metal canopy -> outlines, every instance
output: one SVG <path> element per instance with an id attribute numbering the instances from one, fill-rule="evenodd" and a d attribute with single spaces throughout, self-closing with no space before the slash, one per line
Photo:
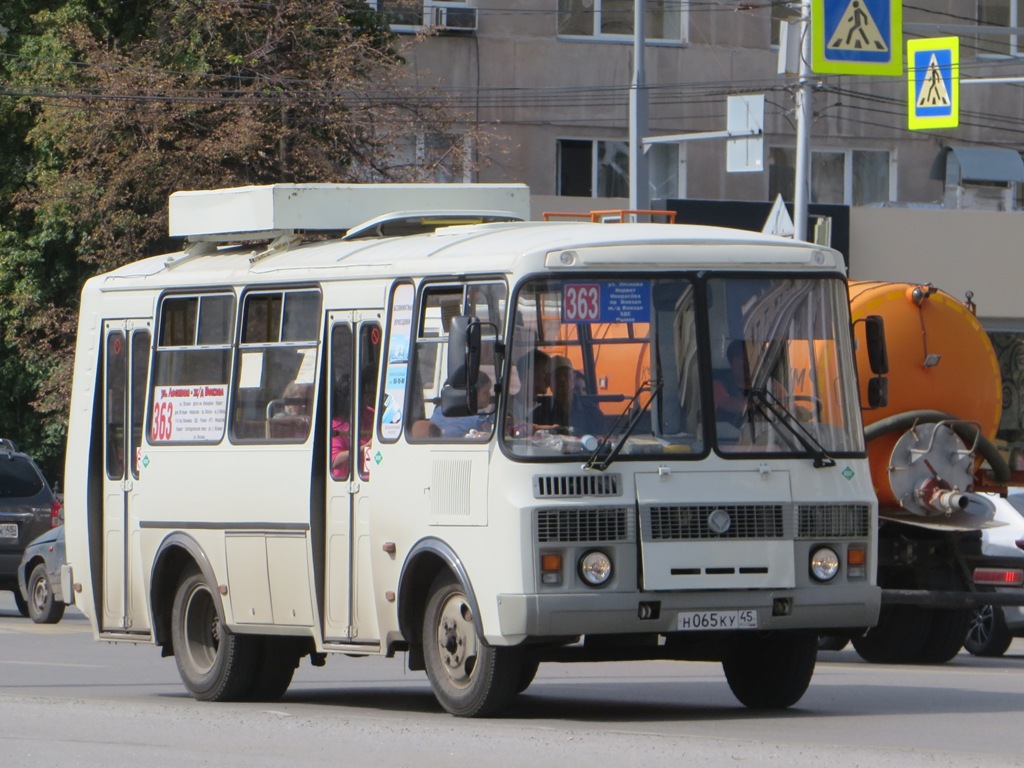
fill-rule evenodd
<path id="1" fill-rule="evenodd" d="M 945 173 L 940 172 L 934 177 L 946 179 L 947 183 L 970 182 L 984 182 L 1015 183 L 1024 182 L 1024 160 L 1016 150 L 1006 148 L 984 147 L 947 147 L 948 151 L 941 155 L 945 160 Z"/>

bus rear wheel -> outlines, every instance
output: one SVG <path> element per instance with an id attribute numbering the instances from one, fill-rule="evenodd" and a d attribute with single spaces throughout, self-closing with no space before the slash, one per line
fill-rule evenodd
<path id="1" fill-rule="evenodd" d="M 472 608 L 463 588 L 448 574 L 442 574 L 434 581 L 427 604 L 423 629 L 423 646 L 426 671 L 436 698 L 445 710 L 454 715 L 466 717 L 483 717 L 493 715 L 503 708 L 517 692 L 522 680 L 522 655 L 519 649 L 487 646 L 476 632 Z"/>
<path id="2" fill-rule="evenodd" d="M 234 634 L 221 623 L 214 593 L 203 575 L 195 570 L 184 575 L 178 587 L 173 604 L 171 631 L 175 658 L 180 675 L 186 687 L 194 698 L 205 701 L 242 701 L 248 695 L 258 660 L 258 638 Z"/>

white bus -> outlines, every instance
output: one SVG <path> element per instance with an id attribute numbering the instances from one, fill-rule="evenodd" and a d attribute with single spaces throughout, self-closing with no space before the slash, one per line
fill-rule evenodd
<path id="1" fill-rule="evenodd" d="M 493 715 L 530 684 L 541 662 L 646 659 L 719 661 L 734 695 L 748 707 L 783 708 L 800 700 L 812 676 L 819 630 L 867 628 L 877 621 L 876 503 L 866 462 L 845 277 L 840 254 L 826 248 L 749 232 L 656 223 L 526 222 L 519 197 L 500 213 L 467 212 L 467 204 L 500 209 L 475 187 L 403 188 L 405 213 L 358 228 L 352 219 L 401 197 L 394 189 L 275 186 L 172 195 L 171 233 L 189 237 L 183 251 L 141 260 L 88 281 L 81 298 L 66 464 L 67 583 L 98 640 L 155 644 L 174 658 L 189 693 L 202 700 L 268 700 L 284 694 L 302 657 L 402 655 L 411 670 L 425 670 L 440 705 L 457 716 Z M 349 230 L 347 238 L 304 240 L 298 232 Z"/>

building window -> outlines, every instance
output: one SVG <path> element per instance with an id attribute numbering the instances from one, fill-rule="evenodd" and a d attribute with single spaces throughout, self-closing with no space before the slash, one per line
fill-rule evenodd
<path id="1" fill-rule="evenodd" d="M 387 17 L 393 31 L 400 33 L 416 33 L 426 30 L 462 32 L 474 31 L 477 27 L 477 9 L 474 3 L 468 0 L 368 0 L 368 5 Z"/>
<path id="2" fill-rule="evenodd" d="M 421 182 L 452 183 L 468 183 L 474 181 L 474 169 L 475 143 L 471 137 L 432 133 L 403 137 L 394 141 L 390 170 L 403 180 L 415 180 Z"/>
<path id="3" fill-rule="evenodd" d="M 840 204 L 858 206 L 887 202 L 895 198 L 895 174 L 891 168 L 892 161 L 891 152 L 884 150 L 814 150 L 811 154 L 811 186 L 809 202 L 819 204 Z M 780 194 L 787 200 L 793 200 L 795 187 L 795 150 L 788 148 L 774 147 L 769 149 L 769 200 Z"/>
<path id="4" fill-rule="evenodd" d="M 977 0 L 977 19 L 980 26 L 1017 27 L 1024 19 L 1024 15 L 1021 11 L 1024 0 Z M 1019 56 L 1024 54 L 1019 44 L 1019 36 L 1010 34 L 978 34 L 978 56 Z"/>
<path id="5" fill-rule="evenodd" d="M 558 0 L 558 32 L 560 36 L 596 37 L 617 39 L 632 38 L 634 27 L 634 0 Z M 645 37 L 649 40 L 662 40 L 678 42 L 684 40 L 686 5 L 675 0 L 647 0 L 645 7 Z"/>
<path id="6" fill-rule="evenodd" d="M 565 139 L 557 141 L 557 194 L 563 196 L 590 197 L 629 197 L 629 143 L 625 141 L 604 141 Z M 650 194 L 651 199 L 678 197 L 680 188 L 679 149 L 676 144 L 656 144 L 647 153 L 649 166 Z"/>

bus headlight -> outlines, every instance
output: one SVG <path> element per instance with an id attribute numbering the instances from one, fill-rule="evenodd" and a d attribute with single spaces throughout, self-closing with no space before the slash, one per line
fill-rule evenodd
<path id="1" fill-rule="evenodd" d="M 612 564 L 610 559 L 604 552 L 593 550 L 584 554 L 580 559 L 578 565 L 579 574 L 583 581 L 591 586 L 598 587 L 604 585 L 610 578 L 612 574 Z"/>
<path id="2" fill-rule="evenodd" d="M 813 577 L 820 582 L 827 582 L 833 579 L 839 572 L 840 561 L 838 556 L 835 551 L 828 547 L 821 547 L 812 553 L 810 561 L 810 570 Z"/>

